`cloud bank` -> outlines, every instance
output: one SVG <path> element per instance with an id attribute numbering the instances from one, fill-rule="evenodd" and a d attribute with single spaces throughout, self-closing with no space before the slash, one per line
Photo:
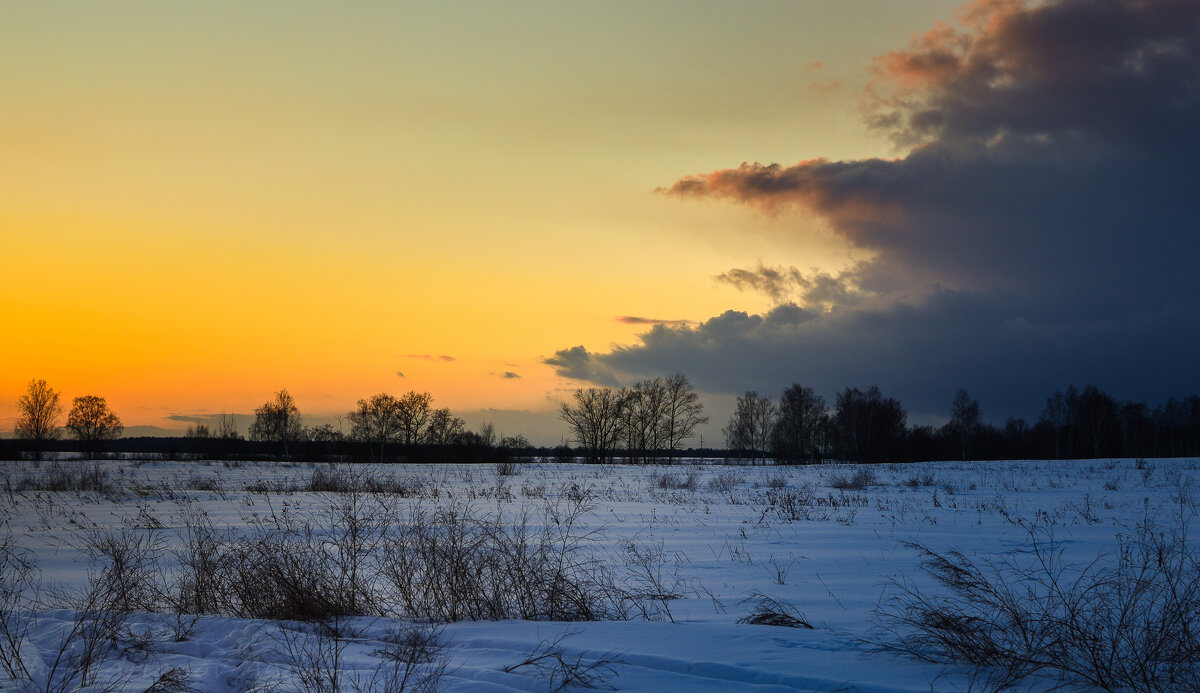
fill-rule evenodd
<path id="1" fill-rule="evenodd" d="M 1200 334 L 1200 274 L 1193 269 L 1200 252 L 1200 125 L 1200 4 L 1191 0 L 1063 0 L 1031 6 L 1014 0 L 989 0 L 964 7 L 954 23 L 939 24 L 907 46 L 876 58 L 865 107 L 867 123 L 909 149 L 900 158 L 839 161 L 816 159 L 789 165 L 753 163 L 684 177 L 659 191 L 675 198 L 724 200 L 774 214 L 816 215 L 850 244 L 872 257 L 842 276 L 807 277 L 791 268 L 732 269 L 717 280 L 772 296 L 780 304 L 762 316 L 729 311 L 697 326 L 657 325 L 631 345 L 601 353 L 565 349 L 548 360 L 561 375 L 608 383 L 681 369 L 713 392 L 777 391 L 795 379 L 825 391 L 877 382 L 916 410 L 945 410 L 956 386 L 966 386 L 993 411 L 1035 414 L 1046 394 L 1071 382 L 1093 382 L 1121 396 L 1153 398 L 1200 390 L 1200 371 L 1190 346 Z"/>

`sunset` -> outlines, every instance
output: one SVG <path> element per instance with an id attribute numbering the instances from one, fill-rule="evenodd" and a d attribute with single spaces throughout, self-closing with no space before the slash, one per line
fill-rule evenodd
<path id="1" fill-rule="evenodd" d="M 0 430 L 11 430 L 14 398 L 31 378 L 44 378 L 68 394 L 104 393 L 132 425 L 181 430 L 180 418 L 249 411 L 277 388 L 289 387 L 309 415 L 328 418 L 372 392 L 418 389 L 481 421 L 489 409 L 549 444 L 561 434 L 550 413 L 566 393 L 587 382 L 555 353 L 580 345 L 620 382 L 683 370 L 721 407 L 744 389 L 775 391 L 797 379 L 829 395 L 846 384 L 890 386 L 922 416 L 942 416 L 955 386 L 968 387 L 996 411 L 1032 417 L 1048 392 L 1071 383 L 1096 382 L 1125 397 L 1157 399 L 1195 389 L 1198 369 L 1174 344 L 1196 332 L 1196 289 L 1189 270 L 1195 135 L 1187 105 L 1171 100 L 1171 69 L 1114 72 L 1112 66 L 1146 52 L 1125 26 L 1119 43 L 1101 35 L 1011 36 L 1025 18 L 1009 3 L 977 4 L 964 11 L 949 3 L 801 3 L 719 4 L 362 5 L 339 11 L 321 5 L 121 3 L 75 9 L 41 2 L 6 9 L 6 94 L 0 122 L 5 157 L 0 204 L 6 270 L 0 279 L 8 333 L 0 380 Z M 811 325 L 714 337 L 700 354 L 686 344 L 717 328 L 727 310 L 754 316 L 790 304 L 819 311 Z M 821 301 L 791 285 L 765 292 L 724 277 L 765 267 L 797 271 L 807 282 L 827 278 L 855 303 Z M 1146 46 L 1170 45 L 1169 28 L 1145 21 Z M 657 320 L 677 338 L 670 347 L 646 335 Z M 1038 100 L 1069 85 L 1079 94 L 1070 102 Z M 1063 60 L 1061 40 L 1074 41 L 1082 62 Z M 928 349 L 954 349 L 930 373 Z M 731 343 L 743 338 L 765 353 L 753 357 Z M 1004 83 L 981 94 L 970 82 L 987 79 Z M 1136 353 L 1154 354 L 1153 363 L 1129 363 Z"/>
<path id="2" fill-rule="evenodd" d="M 0 124 L 5 159 L 0 206 L 6 264 L 0 289 L 8 331 L 0 379 L 0 431 L 11 430 L 15 399 L 31 378 L 43 378 L 67 394 L 104 393 L 131 426 L 183 429 L 172 417 L 250 411 L 278 388 L 289 387 L 305 412 L 317 417 L 346 412 L 358 398 L 379 391 L 426 389 L 452 409 L 545 413 L 579 384 L 543 362 L 560 349 L 581 345 L 594 353 L 632 342 L 651 325 L 618 318 L 702 321 L 731 308 L 758 314 L 772 302 L 713 279 L 729 269 L 763 262 L 836 273 L 864 254 L 829 232 L 820 218 L 772 218 L 727 205 L 684 204 L 654 192 L 685 174 L 738 162 L 896 155 L 896 146 L 864 125 L 858 105 L 873 74 L 872 59 L 947 14 L 952 4 L 931 2 L 884 9 L 873 3 L 766 3 L 747 8 L 712 4 L 360 5 L 352 9 L 290 4 L 195 6 L 177 3 L 120 3 L 82 8 L 40 3 L 5 9 L 6 96 Z M 548 442 L 559 437 L 551 418 L 530 422 Z"/>
<path id="3" fill-rule="evenodd" d="M 412 2 L 46 1 L 0 5 L 0 691 L 168 693 L 617 690 L 653 692 L 1200 692 L 1200 12 L 1200 0 L 679 0 Z"/>

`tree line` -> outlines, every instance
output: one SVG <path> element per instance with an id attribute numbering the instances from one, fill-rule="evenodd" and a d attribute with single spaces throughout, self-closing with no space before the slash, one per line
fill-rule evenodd
<path id="1" fill-rule="evenodd" d="M 256 409 L 246 438 L 241 433 L 232 414 L 220 414 L 213 427 L 203 423 L 189 425 L 182 442 L 173 446 L 216 457 L 268 452 L 288 460 L 298 452 L 303 458 L 337 457 L 388 460 L 392 454 L 423 459 L 477 459 L 495 457 L 492 451 L 530 448 L 528 440 L 522 435 L 498 437 L 492 424 L 485 424 L 477 431 L 468 431 L 464 421 L 445 408 L 433 408 L 433 394 L 412 392 L 399 396 L 383 393 L 359 400 L 355 409 L 338 418 L 339 428 L 329 424 L 306 426 L 293 396 L 284 388 Z M 92 395 L 75 398 L 64 428 L 59 426 L 63 412 L 60 395 L 43 380 L 32 380 L 17 403 L 18 420 L 13 435 L 22 450 L 38 458 L 67 431 L 80 442 L 89 458 L 100 452 L 106 442 L 120 438 L 124 428 L 118 416 L 110 410 L 104 398 Z M 340 426 L 345 420 L 351 425 L 348 434 Z"/>
<path id="2" fill-rule="evenodd" d="M 796 465 L 832 459 L 859 462 L 917 461 L 921 460 L 1200 456 L 1200 396 L 1170 399 L 1152 408 L 1143 402 L 1119 401 L 1095 386 L 1069 387 L 1048 397 L 1036 422 L 1010 416 L 1001 426 L 984 423 L 981 404 L 960 387 L 951 401 L 949 419 L 943 426 L 907 426 L 908 413 L 897 398 L 885 396 L 878 387 L 842 389 L 831 404 L 809 387 L 792 383 L 776 401 L 753 390 L 740 395 L 724 431 L 726 456 Z M 684 374 L 642 380 L 629 387 L 579 387 L 558 410 L 576 448 L 534 449 L 523 435 L 498 437 L 490 423 L 473 432 L 447 408 L 434 408 L 431 393 L 377 394 L 363 399 L 334 425 L 305 426 L 293 396 L 283 389 L 257 409 L 245 438 L 230 413 L 218 416 L 213 424 L 190 424 L 184 438 L 170 441 L 171 449 L 218 457 L 265 454 L 282 457 L 433 461 L 499 459 L 514 451 L 566 460 L 580 455 L 593 462 L 658 462 L 674 457 L 708 420 L 700 396 Z M 39 457 L 67 433 L 91 457 L 122 435 L 125 427 L 102 396 L 76 396 L 68 413 L 59 394 L 43 380 L 32 380 L 18 400 L 13 452 L 22 451 Z M 9 442 L 0 440 L 0 454 Z"/>
<path id="3" fill-rule="evenodd" d="M 949 420 L 942 426 L 907 426 L 907 412 L 897 399 L 885 396 L 876 385 L 865 390 L 847 387 L 836 395 L 832 407 L 811 388 L 796 383 L 786 388 L 777 402 L 752 390 L 738 397 L 733 415 L 724 429 L 728 451 L 751 462 L 770 459 L 778 463 L 799 464 L 831 459 L 858 462 L 879 462 L 966 459 L 1060 459 L 1111 457 L 1171 457 L 1200 455 L 1200 397 L 1172 398 L 1152 409 L 1145 402 L 1119 401 L 1091 384 L 1081 389 L 1071 386 L 1050 396 L 1035 423 L 1011 416 L 1000 426 L 984 423 L 981 404 L 960 387 L 951 401 Z"/>

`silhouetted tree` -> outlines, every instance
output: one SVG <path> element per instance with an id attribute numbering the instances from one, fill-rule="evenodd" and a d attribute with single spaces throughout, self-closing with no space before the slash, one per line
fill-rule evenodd
<path id="1" fill-rule="evenodd" d="M 1045 406 L 1039 418 L 1039 423 L 1045 426 L 1052 432 L 1053 448 L 1053 457 L 1057 460 L 1067 453 L 1068 437 L 1068 428 L 1070 424 L 1071 405 L 1069 399 L 1074 399 L 1074 388 L 1069 388 L 1070 398 L 1060 390 L 1047 398 Z"/>
<path id="2" fill-rule="evenodd" d="M 476 444 L 489 448 L 496 446 L 497 436 L 493 423 L 489 421 L 485 421 L 480 424 L 477 435 Z"/>
<path id="3" fill-rule="evenodd" d="M 521 434 L 503 436 L 500 440 L 498 446 L 503 449 L 508 450 L 520 450 L 532 447 L 527 437 Z"/>
<path id="4" fill-rule="evenodd" d="M 724 430 L 728 449 L 737 451 L 741 454 L 749 453 L 752 460 L 764 456 L 770 445 L 771 433 L 774 427 L 776 412 L 775 404 L 768 397 L 761 395 L 756 391 L 749 391 L 738 397 L 733 414 Z"/>
<path id="5" fill-rule="evenodd" d="M 1085 436 L 1084 442 L 1093 457 L 1113 454 L 1113 443 L 1118 432 L 1117 419 L 1118 405 L 1114 399 L 1093 385 L 1087 385 L 1076 400 L 1077 417 Z"/>
<path id="6" fill-rule="evenodd" d="M 1138 456 L 1154 456 L 1152 422 L 1148 406 L 1143 402 L 1127 402 L 1121 405 L 1117 414 L 1120 439 L 1120 449 L 1117 454 L 1127 457 Z"/>
<path id="7" fill-rule="evenodd" d="M 207 439 L 211 437 L 211 432 L 209 428 L 206 424 L 189 424 L 184 436 L 187 438 L 200 439 Z"/>
<path id="8" fill-rule="evenodd" d="M 621 422 L 622 412 L 625 402 L 621 393 L 609 387 L 592 387 L 585 389 L 577 389 L 574 394 L 575 407 L 563 402 L 560 408 L 560 417 L 570 428 L 574 439 L 586 452 L 590 461 L 597 462 L 610 461 L 621 436 Z"/>
<path id="9" fill-rule="evenodd" d="M 398 415 L 402 442 L 406 445 L 416 445 L 422 442 L 426 427 L 431 415 L 432 396 L 429 392 L 419 393 L 411 391 L 399 398 Z"/>
<path id="10" fill-rule="evenodd" d="M 68 416 L 66 426 L 76 438 L 84 443 L 89 459 L 94 456 L 101 441 L 117 439 L 124 429 L 119 417 L 108 408 L 105 398 L 91 395 L 74 398 L 72 408 Z"/>
<path id="11" fill-rule="evenodd" d="M 26 393 L 20 396 L 17 403 L 18 420 L 13 431 L 15 438 L 25 441 L 31 446 L 34 457 L 40 460 L 45 442 L 57 439 L 60 434 L 57 423 L 63 412 L 59 394 L 42 379 L 36 379 L 29 382 Z"/>
<path id="12" fill-rule="evenodd" d="M 326 423 L 319 426 L 314 426 L 306 428 L 304 438 L 315 443 L 334 443 L 344 439 L 344 435 L 336 428 L 332 424 Z"/>
<path id="13" fill-rule="evenodd" d="M 278 391 L 274 398 L 255 410 L 255 420 L 250 428 L 251 440 L 277 442 L 282 444 L 285 459 L 290 459 L 289 444 L 302 439 L 303 433 L 302 418 L 292 396 L 285 390 Z"/>
<path id="14" fill-rule="evenodd" d="M 819 462 L 824 448 L 824 434 L 828 424 L 828 410 L 824 400 L 810 388 L 794 384 L 783 391 L 772 435 L 772 452 L 777 462 L 787 463 L 808 462 Z"/>
<path id="15" fill-rule="evenodd" d="M 457 443 L 465 431 L 465 422 L 460 418 L 454 417 L 448 408 L 441 408 L 433 411 L 430 415 L 425 434 L 425 441 L 432 445 L 448 445 Z"/>
<path id="16" fill-rule="evenodd" d="M 681 449 L 685 441 L 692 437 L 698 427 L 708 422 L 708 417 L 703 415 L 703 405 L 698 394 L 686 376 L 680 372 L 666 377 L 663 382 L 664 394 L 659 440 L 654 446 L 655 450 L 664 447 L 672 453 Z"/>
<path id="17" fill-rule="evenodd" d="M 624 388 L 618 392 L 622 400 L 620 428 L 630 462 L 648 461 L 650 453 L 665 447 L 662 438 L 666 431 L 665 421 L 667 392 L 665 382 L 660 376 L 636 383 L 631 388 Z"/>
<path id="18" fill-rule="evenodd" d="M 1156 448 L 1157 454 L 1169 456 L 1177 456 L 1183 454 L 1189 447 L 1185 445 L 1186 429 L 1188 421 L 1187 408 L 1183 401 L 1175 397 L 1171 397 L 1156 408 L 1153 417 L 1156 434 Z"/>
<path id="19" fill-rule="evenodd" d="M 218 420 L 218 425 L 216 433 L 216 437 L 225 440 L 243 440 L 242 436 L 237 427 L 235 417 L 233 414 L 222 413 Z"/>
<path id="20" fill-rule="evenodd" d="M 859 462 L 876 462 L 892 460 L 896 457 L 905 433 L 906 412 L 898 400 L 884 397 L 876 385 L 864 392 L 856 388 L 848 388 L 836 396 L 836 412 L 832 424 L 838 448 L 843 459 Z"/>
<path id="21" fill-rule="evenodd" d="M 387 443 L 402 438 L 403 429 L 400 400 L 392 395 L 381 393 L 368 398 L 358 400 L 357 409 L 347 414 L 351 425 L 351 436 L 362 441 L 378 445 L 378 459 L 383 462 Z"/>
<path id="22" fill-rule="evenodd" d="M 1004 451 L 1000 456 L 1011 458 L 1029 457 L 1033 455 L 1030 426 L 1025 419 L 1010 416 L 1006 421 L 1003 431 Z"/>
<path id="23" fill-rule="evenodd" d="M 970 440 L 980 427 L 982 417 L 981 408 L 979 402 L 971 397 L 964 388 L 959 388 L 956 393 L 952 405 L 952 414 L 950 420 L 946 425 L 947 432 L 955 438 L 959 445 L 962 461 L 967 459 Z"/>

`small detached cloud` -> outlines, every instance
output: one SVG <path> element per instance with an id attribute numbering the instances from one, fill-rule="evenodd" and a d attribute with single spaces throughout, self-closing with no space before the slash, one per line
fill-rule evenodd
<path id="1" fill-rule="evenodd" d="M 760 261 L 756 268 L 735 268 L 714 277 L 717 282 L 728 284 L 742 291 L 751 291 L 766 295 L 777 303 L 796 301 L 803 305 L 820 307 L 826 310 L 842 307 L 853 307 L 862 305 L 874 295 L 858 286 L 856 270 L 842 272 L 836 276 L 816 270 L 806 275 L 794 267 L 767 267 Z"/>
<path id="2" fill-rule="evenodd" d="M 193 424 L 202 424 L 207 425 L 215 423 L 219 420 L 220 414 L 183 414 L 171 413 L 162 418 L 170 421 Z"/>
<path id="3" fill-rule="evenodd" d="M 220 425 L 224 417 L 231 416 L 235 422 L 240 422 L 252 419 L 253 414 L 223 413 L 199 413 L 193 414 L 171 413 L 161 418 L 168 421 L 191 424 L 205 425 L 211 427 L 216 427 Z"/>
<path id="4" fill-rule="evenodd" d="M 664 319 L 650 318 L 635 316 L 617 316 L 615 320 L 624 324 L 639 325 L 656 325 L 661 324 L 675 326 L 681 326 L 695 324 L 695 321 L 679 319 Z"/>
<path id="5" fill-rule="evenodd" d="M 507 371 L 500 375 L 501 378 L 506 379 L 520 379 L 521 377 L 519 374 L 511 371 Z"/>
<path id="6" fill-rule="evenodd" d="M 430 361 L 453 362 L 457 360 L 456 358 L 448 355 L 414 354 L 406 354 L 405 358 Z"/>
<path id="7" fill-rule="evenodd" d="M 395 371 L 396 375 L 400 378 L 404 378 L 406 377 L 404 373 L 400 371 Z"/>
<path id="8" fill-rule="evenodd" d="M 842 83 L 838 81 L 831 81 L 824 83 L 814 82 L 809 85 L 809 89 L 826 95 L 834 93 L 842 87 Z"/>

